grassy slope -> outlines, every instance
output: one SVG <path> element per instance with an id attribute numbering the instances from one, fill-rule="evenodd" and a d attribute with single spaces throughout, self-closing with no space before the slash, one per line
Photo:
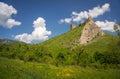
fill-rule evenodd
<path id="1" fill-rule="evenodd" d="M 86 51 L 90 53 L 92 53 L 96 51 L 102 52 L 106 51 L 110 50 L 108 49 L 114 46 L 117 46 L 118 38 L 116 36 L 108 35 L 110 34 L 105 34 L 104 36 L 96 38 L 93 42 L 85 46 Z"/>
<path id="2" fill-rule="evenodd" d="M 0 56 L 0 79 L 82 79 L 80 78 L 85 79 L 120 79 L 120 70 L 116 69 L 97 69 L 87 68 L 83 68 L 76 66 L 71 66 L 57 67 L 50 65 L 44 64 L 40 64 L 32 62 L 28 62 L 26 63 L 22 61 L 18 60 L 9 59 L 5 58 L 1 58 Z"/>
<path id="3" fill-rule="evenodd" d="M 57 79 L 93 79 L 120 79 L 120 70 L 118 69 L 104 69 L 86 68 L 82 68 L 78 66 L 70 66 L 58 67 L 45 64 L 40 64 L 33 62 L 26 62 L 26 63 L 22 61 L 9 59 L 4 58 L 0 58 L 0 79 L 54 79 L 52 78 Z M 57 53 L 62 52 L 66 53 L 67 52 L 74 52 L 70 50 L 71 48 L 76 46 L 78 44 L 74 44 L 78 42 L 75 41 L 78 40 L 80 38 L 81 32 L 83 28 L 83 25 L 82 27 L 78 27 L 73 30 L 59 36 L 53 38 L 44 42 L 39 44 L 31 45 L 31 49 L 34 48 L 38 49 L 42 51 L 43 49 L 43 52 L 47 52 L 53 54 L 54 57 Z M 85 46 L 84 47 L 86 52 L 91 54 L 97 51 L 102 52 L 107 51 L 112 48 L 116 46 L 118 39 L 114 36 L 107 34 L 104 35 L 104 36 L 97 38 L 90 43 Z"/>
<path id="4" fill-rule="evenodd" d="M 54 53 L 57 53 L 61 51 L 61 50 L 65 52 L 74 52 L 69 50 L 74 47 L 79 43 L 78 41 L 80 38 L 83 27 L 84 26 L 80 26 L 78 27 L 73 30 L 59 36 L 57 36 L 51 39 L 37 45 L 45 47 L 48 51 L 48 52 L 56 54 Z M 116 46 L 116 45 L 118 41 L 117 37 L 109 34 L 105 34 L 105 35 L 94 39 L 92 42 L 84 46 L 82 47 L 84 47 L 86 52 L 89 53 L 95 52 L 97 51 L 101 52 L 108 51 L 108 49 L 111 45 L 112 48 L 112 46 Z"/>
<path id="5" fill-rule="evenodd" d="M 58 53 L 62 50 L 64 52 L 69 52 L 72 47 L 76 45 L 74 43 L 80 38 L 82 29 L 83 29 L 83 26 L 80 26 L 78 27 L 73 30 L 63 34 L 59 36 L 57 36 L 42 43 L 38 44 L 39 45 L 38 48 L 40 45 L 40 49 L 42 46 L 46 48 L 47 51 L 48 49 L 48 52 L 53 53 L 53 54 Z"/>

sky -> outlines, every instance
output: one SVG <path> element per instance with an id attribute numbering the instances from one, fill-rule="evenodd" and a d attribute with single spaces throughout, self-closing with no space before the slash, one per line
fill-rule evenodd
<path id="1" fill-rule="evenodd" d="M 42 42 L 51 38 L 62 34 L 69 31 L 70 29 L 70 24 L 75 24 L 76 26 L 83 22 L 90 16 L 92 16 L 93 19 L 98 26 L 104 31 L 106 31 L 110 33 L 114 32 L 113 26 L 116 22 L 120 22 L 120 10 L 119 8 L 120 0 L 0 0 L 0 38 L 5 38 L 9 39 L 22 41 L 28 43 L 35 43 Z"/>

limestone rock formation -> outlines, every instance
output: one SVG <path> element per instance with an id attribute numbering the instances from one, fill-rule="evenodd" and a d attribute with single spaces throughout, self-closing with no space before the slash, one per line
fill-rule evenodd
<path id="1" fill-rule="evenodd" d="M 88 19 L 83 23 L 84 27 L 82 31 L 82 33 L 80 39 L 79 38 L 80 44 L 86 44 L 90 42 L 95 38 L 100 37 L 98 36 L 103 36 L 104 34 L 104 33 L 94 22 L 92 18 L 93 17 L 88 17 Z"/>
<path id="2" fill-rule="evenodd" d="M 72 30 L 77 27 L 73 24 L 70 25 L 70 30 Z"/>

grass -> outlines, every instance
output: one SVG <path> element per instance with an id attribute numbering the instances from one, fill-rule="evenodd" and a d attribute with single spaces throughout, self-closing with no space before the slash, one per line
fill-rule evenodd
<path id="1" fill-rule="evenodd" d="M 110 67 L 100 67 L 99 70 L 97 66 L 96 69 L 93 65 L 93 67 L 88 67 L 89 64 L 84 67 L 76 66 L 76 64 L 72 65 L 71 63 L 68 67 L 69 62 L 72 63 L 71 61 L 75 61 L 73 62 L 76 63 L 76 58 L 73 57 L 77 55 L 75 53 L 79 50 L 70 50 L 74 47 L 77 48 L 77 44 L 79 44 L 79 41 L 83 27 L 84 26 L 79 26 L 73 30 L 56 37 L 50 39 L 42 43 L 38 44 L 34 44 L 28 45 L 28 47 L 24 45 L 18 45 L 16 48 L 16 45 L 12 47 L 16 53 L 14 54 L 17 55 L 21 53 L 19 52 L 27 53 L 25 52 L 26 50 L 29 57 L 30 52 L 32 55 L 30 56 L 34 56 L 37 55 L 32 53 L 36 53 L 37 52 L 41 54 L 41 53 L 45 56 L 37 56 L 34 58 L 38 60 L 41 59 L 39 62 L 47 63 L 48 64 L 44 64 L 35 62 L 28 62 L 12 59 L 11 59 L 0 57 L 0 79 L 120 79 L 120 69 L 115 67 L 117 69 L 113 69 Z M 84 46 L 83 47 L 85 52 L 82 54 L 81 59 L 81 60 L 87 60 L 87 57 L 89 60 L 89 57 L 93 56 L 93 54 L 97 51 L 101 53 L 104 53 L 104 51 L 110 51 L 114 48 L 119 50 L 117 46 L 118 40 L 116 36 L 108 35 L 110 34 L 106 34 L 103 36 L 99 37 L 95 39 L 90 43 Z M 64 60 L 60 60 L 65 62 L 63 66 L 59 65 L 60 61 L 59 60 L 57 61 L 58 65 L 59 66 L 54 66 L 56 63 L 57 58 L 58 60 L 59 53 L 62 53 L 66 59 L 66 61 Z M 4 52 L 8 54 L 9 57 L 9 52 L 12 53 L 14 52 L 10 51 L 11 47 L 8 51 L 5 49 L 4 49 L 5 51 L 0 51 L 0 53 L 2 52 L 4 55 Z M 92 64 L 96 66 L 96 64 L 97 64 L 101 66 L 98 62 L 94 63 Z M 18 48 L 20 50 L 16 50 L 18 46 L 19 47 L 20 47 L 22 46 L 24 48 Z M 1 45 L 1 49 L 3 48 Z M 24 54 L 21 55 L 24 56 Z M 88 61 L 84 62 L 86 63 Z M 54 65 L 49 65 L 52 64 Z M 92 65 L 91 63 L 90 65 Z M 81 65 L 81 62 L 80 63 Z M 104 69 L 105 68 L 107 69 Z"/>
<path id="2" fill-rule="evenodd" d="M 70 50 L 73 48 L 77 47 L 78 43 L 79 45 L 79 41 L 82 31 L 82 30 L 84 26 L 78 26 L 78 27 L 68 32 L 61 35 L 55 37 L 39 44 L 36 45 L 40 48 L 44 47 L 45 50 L 49 50 L 47 52 L 54 54 L 54 55 L 60 52 L 61 50 L 66 53 L 67 52 L 71 52 Z M 118 41 L 117 37 L 112 35 L 108 34 L 105 33 L 105 35 L 94 39 L 93 41 L 86 45 L 84 47 L 87 53 L 90 53 L 98 51 L 101 52 L 108 51 L 109 46 L 112 46 L 113 48 L 113 45 L 116 46 Z M 34 49 L 34 46 L 33 47 Z"/>
<path id="3" fill-rule="evenodd" d="M 85 50 L 90 53 L 92 53 L 96 51 L 102 52 L 107 51 L 110 49 L 108 48 L 115 46 L 116 47 L 119 39 L 115 36 L 110 35 L 108 34 L 103 35 L 105 36 L 99 37 L 94 40 L 89 44 L 85 46 Z"/>
<path id="4" fill-rule="evenodd" d="M 74 43 L 78 41 L 80 37 L 82 32 L 83 26 L 78 26 L 78 27 L 68 32 L 63 34 L 50 39 L 46 41 L 39 44 L 38 43 L 38 47 L 41 47 L 39 48 L 44 47 L 46 47 L 44 48 L 49 50 L 47 51 L 54 54 L 60 52 L 62 48 L 65 52 L 66 52 L 70 50 L 70 49 L 76 45 L 73 44 L 76 44 Z"/>
<path id="5" fill-rule="evenodd" d="M 18 60 L 9 59 L 1 57 L 0 58 L 0 79 L 120 79 L 120 69 L 98 69 L 92 68 L 86 67 L 88 68 L 83 68 L 79 66 L 61 66 L 57 67 L 52 65 L 43 64 L 32 62 L 26 62 L 26 63 L 22 61 Z"/>

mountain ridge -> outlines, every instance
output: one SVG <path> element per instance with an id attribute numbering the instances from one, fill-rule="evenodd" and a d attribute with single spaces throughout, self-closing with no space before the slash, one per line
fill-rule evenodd
<path id="1" fill-rule="evenodd" d="M 8 39 L 4 38 L 0 38 L 0 44 L 10 45 L 18 43 L 25 43 L 20 41 Z"/>

